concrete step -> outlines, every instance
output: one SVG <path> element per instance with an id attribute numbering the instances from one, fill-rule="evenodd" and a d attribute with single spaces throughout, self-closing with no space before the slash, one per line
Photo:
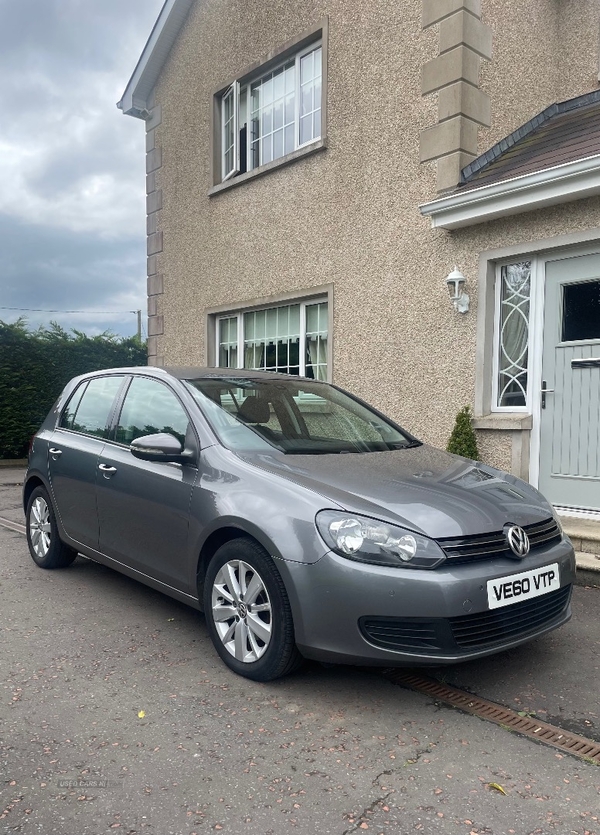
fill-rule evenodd
<path id="1" fill-rule="evenodd" d="M 570 537 L 576 553 L 577 571 L 577 584 L 588 585 L 600 586 L 600 520 L 579 518 L 567 516 L 561 516 L 561 523 L 566 534 Z"/>
<path id="2" fill-rule="evenodd" d="M 595 555 L 600 555 L 600 520 L 579 518 L 562 516 L 561 521 L 564 531 L 570 538 L 573 544 L 575 551 Z"/>

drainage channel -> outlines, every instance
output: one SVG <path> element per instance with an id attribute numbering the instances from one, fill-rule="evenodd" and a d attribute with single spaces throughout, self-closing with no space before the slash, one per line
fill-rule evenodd
<path id="1" fill-rule="evenodd" d="M 21 524 L 5 518 L 0 516 L 0 526 L 4 527 L 22 534 L 26 534 L 26 530 L 25 526 Z"/>
<path id="2" fill-rule="evenodd" d="M 436 680 L 402 670 L 386 671 L 386 678 L 395 684 L 429 695 L 438 700 L 525 736 L 600 766 L 600 744 L 584 737 L 562 730 L 557 727 L 527 716 L 523 717 L 516 712 L 495 703 L 456 688 L 445 685 Z"/>

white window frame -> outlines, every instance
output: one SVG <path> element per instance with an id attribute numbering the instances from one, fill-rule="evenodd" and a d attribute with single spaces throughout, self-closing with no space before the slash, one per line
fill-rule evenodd
<path id="1" fill-rule="evenodd" d="M 239 173 L 240 165 L 239 130 L 239 108 L 240 86 L 236 80 L 223 94 L 220 101 L 221 123 L 221 159 L 222 181 L 224 182 Z M 226 171 L 226 155 L 228 148 L 226 145 L 226 124 L 224 120 L 224 113 L 225 101 L 230 96 L 232 97 L 233 117 L 233 165 L 230 171 Z"/>
<path id="2" fill-rule="evenodd" d="M 215 326 L 215 367 L 218 367 L 220 348 L 220 322 L 237 316 L 238 358 L 237 369 L 244 369 L 244 314 L 246 313 L 293 306 L 297 304 L 300 305 L 300 333 L 299 356 L 299 376 L 306 377 L 306 307 L 317 304 L 328 303 L 328 315 L 331 301 L 327 295 L 312 298 L 294 299 L 259 307 L 240 308 L 216 315 Z M 327 379 L 330 380 L 329 343 L 331 336 L 328 325 L 327 340 L 328 338 Z"/>
<path id="3" fill-rule="evenodd" d="M 321 141 L 323 134 L 323 99 L 324 95 L 323 74 L 323 41 L 321 37 L 298 50 L 289 54 L 272 67 L 264 65 L 242 82 L 234 81 L 220 97 L 219 107 L 221 127 L 221 182 L 225 182 L 238 173 L 240 169 L 240 150 L 239 145 L 240 119 L 239 115 L 240 97 L 245 91 L 246 97 L 246 163 L 248 172 L 257 170 L 266 164 L 283 160 L 295 151 L 306 148 Z M 250 168 L 252 139 L 250 127 L 252 102 L 251 95 L 251 86 L 265 76 L 277 71 L 293 59 L 295 63 L 294 142 L 293 150 L 267 163 L 262 162 L 263 146 L 261 141 L 260 148 L 260 157 L 258 166 Z M 300 62 L 303 56 L 321 48 L 321 100 L 320 104 L 321 118 L 321 130 L 319 135 L 303 143 L 300 143 Z M 225 139 L 224 106 L 225 98 L 233 92 L 234 108 L 234 167 L 230 172 L 225 172 Z"/>

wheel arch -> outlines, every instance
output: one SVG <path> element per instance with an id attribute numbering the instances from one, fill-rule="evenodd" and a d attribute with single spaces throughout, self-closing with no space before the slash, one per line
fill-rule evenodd
<path id="1" fill-rule="evenodd" d="M 203 601 L 204 580 L 210 560 L 222 545 L 235 539 L 245 539 L 254 541 L 263 548 L 272 560 L 273 564 L 276 565 L 276 559 L 279 555 L 273 544 L 251 525 L 242 527 L 237 523 L 228 522 L 211 531 L 204 540 L 200 549 L 196 571 L 196 582 L 198 597 L 201 609 L 203 611 L 202 601 Z"/>
<path id="2" fill-rule="evenodd" d="M 27 512 L 27 508 L 32 492 L 38 487 L 42 487 L 49 493 L 49 489 L 45 482 L 38 476 L 34 475 L 28 478 L 23 487 L 23 508 L 25 513 Z"/>

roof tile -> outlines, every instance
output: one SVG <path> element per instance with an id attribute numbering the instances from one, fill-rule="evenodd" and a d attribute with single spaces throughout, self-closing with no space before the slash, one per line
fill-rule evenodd
<path id="1" fill-rule="evenodd" d="M 553 104 L 497 143 L 463 169 L 462 176 L 457 192 L 503 181 L 509 179 L 600 154 L 600 89 L 567 101 Z"/>

